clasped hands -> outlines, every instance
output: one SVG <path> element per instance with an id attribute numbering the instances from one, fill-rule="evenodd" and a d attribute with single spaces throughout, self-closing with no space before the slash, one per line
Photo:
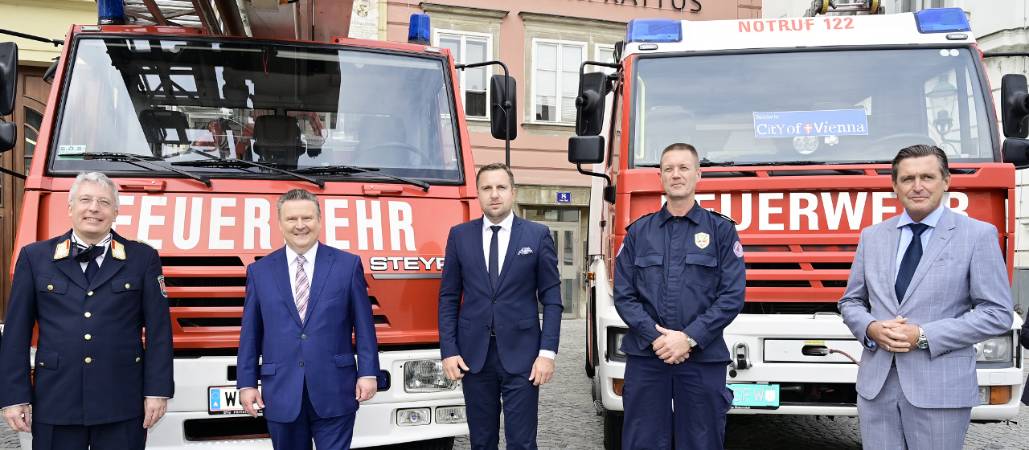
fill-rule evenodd
<path id="1" fill-rule="evenodd" d="M 667 364 L 680 364 L 689 358 L 692 348 L 689 342 L 688 337 L 683 331 L 671 330 L 664 328 L 659 325 L 655 325 L 657 330 L 661 335 L 652 342 L 652 347 L 659 358 Z"/>
<path id="2" fill-rule="evenodd" d="M 866 329 L 866 333 L 869 338 L 876 342 L 879 347 L 887 351 L 897 353 L 903 353 L 908 352 L 915 348 L 920 334 L 918 325 L 914 324 L 908 323 L 908 319 L 898 315 L 895 319 L 871 322 Z"/>
<path id="3" fill-rule="evenodd" d="M 543 356 L 538 356 L 534 362 L 530 373 L 529 380 L 532 381 L 534 386 L 539 386 L 547 383 L 552 379 L 555 369 L 555 364 L 554 359 Z M 456 355 L 442 359 L 444 373 L 449 380 L 457 381 L 463 378 L 464 374 L 470 370 L 460 355 Z"/>

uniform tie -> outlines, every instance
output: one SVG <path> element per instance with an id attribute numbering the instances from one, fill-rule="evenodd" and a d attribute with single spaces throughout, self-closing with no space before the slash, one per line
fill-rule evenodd
<path id="1" fill-rule="evenodd" d="M 493 289 L 497 288 L 499 278 L 498 245 L 498 232 L 502 227 L 498 225 L 494 225 L 489 227 L 492 231 L 492 234 L 490 242 L 488 268 L 491 285 Z"/>
<path id="2" fill-rule="evenodd" d="M 912 239 L 903 256 L 896 280 L 895 287 L 898 302 L 902 301 L 923 253 L 922 243 L 920 237 L 930 226 L 919 223 L 912 223 L 907 225 L 913 234 Z"/>
<path id="3" fill-rule="evenodd" d="M 309 296 L 309 284 L 308 277 L 305 271 L 304 266 L 306 259 L 303 255 L 298 255 L 296 259 L 295 294 L 295 302 L 300 319 L 302 323 L 306 321 L 306 315 Z"/>
<path id="4" fill-rule="evenodd" d="M 88 282 L 92 283 L 93 277 L 99 272 L 99 266 L 96 260 L 96 258 L 100 256 L 104 250 L 104 247 L 95 245 L 83 246 L 85 245 L 75 243 L 76 251 L 75 260 L 81 263 L 86 261 L 87 265 L 84 274 Z"/>

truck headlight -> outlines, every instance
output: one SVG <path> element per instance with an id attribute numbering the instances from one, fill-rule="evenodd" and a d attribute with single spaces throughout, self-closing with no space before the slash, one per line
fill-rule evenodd
<path id="1" fill-rule="evenodd" d="M 406 392 L 422 393 L 429 392 L 436 392 L 456 389 L 457 384 L 453 381 L 449 380 L 444 373 L 441 360 L 413 360 L 404 363 L 404 386 Z"/>
<path id="2" fill-rule="evenodd" d="M 626 354 L 621 351 L 620 348 L 623 340 L 626 335 L 628 330 L 624 328 L 610 327 L 607 330 L 608 339 L 607 340 L 608 345 L 607 348 L 607 356 L 609 360 L 624 361 L 626 360 Z"/>
<path id="3" fill-rule="evenodd" d="M 1013 346 L 1010 334 L 989 339 L 975 344 L 976 358 L 976 362 L 1010 362 L 1013 358 Z"/>

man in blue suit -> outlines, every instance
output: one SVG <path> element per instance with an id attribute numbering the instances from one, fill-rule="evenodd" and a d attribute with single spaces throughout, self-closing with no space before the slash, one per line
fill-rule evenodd
<path id="1" fill-rule="evenodd" d="M 33 449 L 144 449 L 147 431 L 165 414 L 167 401 L 173 394 L 172 342 L 169 311 L 158 252 L 147 245 L 128 240 L 110 230 L 118 210 L 118 193 L 115 183 L 101 173 L 80 174 L 71 185 L 68 199 L 72 230 L 58 237 L 25 246 L 18 255 L 6 318 L 5 335 L 0 350 L 0 401 L 6 422 L 15 430 L 33 433 Z M 29 354 L 35 325 L 39 330 L 33 384 L 30 380 Z M 145 328 L 145 345 L 141 337 Z"/>
<path id="2" fill-rule="evenodd" d="M 944 201 L 950 178 L 946 154 L 936 146 L 916 145 L 901 149 L 892 162 L 892 186 L 904 209 L 900 215 L 862 230 L 846 290 L 838 305 L 846 324 L 864 347 L 857 378 L 858 410 L 863 446 L 867 449 L 901 448 L 934 450 L 947 449 L 959 450 L 963 447 L 972 407 L 979 404 L 974 344 L 1008 331 L 1012 323 L 1012 301 L 1006 266 L 999 246 L 997 229 L 993 225 L 950 211 Z"/>
<path id="3" fill-rule="evenodd" d="M 628 449 L 714 449 L 723 447 L 727 411 L 731 407 L 732 395 L 725 382 L 729 354 L 722 332 L 744 306 L 745 270 L 742 247 L 731 219 L 703 208 L 696 202 L 695 189 L 701 175 L 697 151 L 691 144 L 675 143 L 661 151 L 659 176 L 668 201 L 659 211 L 642 217 L 630 225 L 616 260 L 614 302 L 617 312 L 629 328 L 620 348 L 627 356 L 623 393 L 624 419 L 622 447 Z"/>
<path id="4" fill-rule="evenodd" d="M 350 448 L 355 415 L 360 403 L 373 397 L 377 388 L 376 377 L 379 371 L 376 336 L 362 263 L 357 256 L 319 243 L 321 213 L 317 198 L 306 190 L 294 189 L 282 195 L 277 202 L 279 227 L 287 245 L 249 266 L 237 366 L 241 402 L 248 413 L 254 417 L 263 408 L 274 448 L 282 450 L 311 449 L 312 439 L 319 450 L 337 450 Z"/>
<path id="5" fill-rule="evenodd" d="M 461 380 L 466 404 L 472 449 L 497 449 L 499 440 L 499 424 L 502 399 L 507 449 L 536 449 L 539 386 L 551 380 L 559 339 L 561 314 L 563 309 L 559 289 L 560 285 L 554 241 L 547 227 L 515 216 L 512 211 L 515 195 L 513 175 L 505 164 L 491 164 L 481 168 L 476 177 L 479 203 L 484 217 L 452 227 L 448 238 L 439 299 L 439 331 L 444 370 L 450 380 Z M 543 326 L 540 330 L 538 304 L 543 304 Z"/>

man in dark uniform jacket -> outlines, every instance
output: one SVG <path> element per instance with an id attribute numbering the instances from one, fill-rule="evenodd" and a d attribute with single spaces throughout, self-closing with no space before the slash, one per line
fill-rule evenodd
<path id="1" fill-rule="evenodd" d="M 733 397 L 725 384 L 726 366 L 731 360 L 721 332 L 738 315 L 744 304 L 745 272 L 742 247 L 732 221 L 721 215 L 704 209 L 695 201 L 695 187 L 700 178 L 698 155 L 693 145 L 679 143 L 668 146 L 661 154 L 660 177 L 668 201 L 658 212 L 641 218 L 630 226 L 617 258 L 614 291 L 615 307 L 629 329 L 620 347 L 627 356 L 623 402 L 625 411 L 622 447 L 629 449 L 669 449 L 705 449 L 723 448 L 726 416 Z"/>
<path id="2" fill-rule="evenodd" d="M 159 255 L 152 247 L 123 238 L 110 230 L 119 208 L 116 184 L 101 173 L 79 174 L 69 191 L 69 207 L 73 229 L 58 237 L 24 246 L 18 256 L 6 318 L 5 337 L 0 345 L 0 402 L 6 422 L 15 430 L 33 433 L 33 449 L 73 450 L 80 449 L 143 449 L 147 430 L 164 415 L 168 399 L 173 395 L 172 342 L 168 307 Z M 29 353 L 35 325 L 39 329 L 33 384 L 30 378 Z"/>

